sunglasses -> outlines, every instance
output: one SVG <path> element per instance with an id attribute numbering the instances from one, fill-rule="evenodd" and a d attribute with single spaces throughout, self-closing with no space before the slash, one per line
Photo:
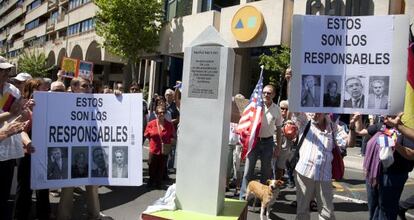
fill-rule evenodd
<path id="1" fill-rule="evenodd" d="M 282 107 L 279 109 L 286 111 L 289 109 L 287 108 Z"/>

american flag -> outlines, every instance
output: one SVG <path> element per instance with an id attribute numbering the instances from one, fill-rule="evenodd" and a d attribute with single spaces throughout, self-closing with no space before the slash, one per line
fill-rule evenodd
<path id="1" fill-rule="evenodd" d="M 253 92 L 250 98 L 250 102 L 244 110 L 237 127 L 237 131 L 240 135 L 240 142 L 243 147 L 242 157 L 244 160 L 247 156 L 255 146 L 257 141 L 257 137 L 259 133 L 261 125 L 262 120 L 263 102 L 262 94 L 263 90 L 263 66 L 261 66 L 261 71 L 259 79 Z"/>

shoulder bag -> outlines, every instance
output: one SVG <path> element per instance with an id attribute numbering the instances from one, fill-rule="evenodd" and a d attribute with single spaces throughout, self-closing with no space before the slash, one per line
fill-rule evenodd
<path id="1" fill-rule="evenodd" d="M 299 141 L 299 138 L 297 138 L 294 144 L 291 149 L 292 151 L 287 160 L 286 163 L 287 168 L 291 170 L 294 170 L 298 161 L 299 161 L 299 151 L 302 144 L 310 128 L 311 123 L 309 120 L 302 135 Z"/>

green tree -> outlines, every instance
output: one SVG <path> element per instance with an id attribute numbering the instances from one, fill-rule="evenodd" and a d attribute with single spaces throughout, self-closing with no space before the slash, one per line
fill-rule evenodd
<path id="1" fill-rule="evenodd" d="M 269 83 L 275 86 L 279 96 L 286 97 L 285 89 L 284 84 L 284 74 L 285 70 L 289 67 L 290 63 L 290 49 L 287 45 L 282 45 L 270 49 L 271 53 L 270 55 L 264 54 L 260 55 L 259 60 L 260 65 L 264 65 L 264 68 L 268 74 L 267 73 Z M 281 95 L 279 91 L 283 91 Z"/>
<path id="2" fill-rule="evenodd" d="M 54 67 L 48 67 L 47 64 L 47 58 L 45 54 L 43 53 L 39 53 L 36 51 L 24 51 L 20 56 L 18 60 L 18 71 L 16 72 L 26 72 L 30 74 L 34 77 L 41 77 L 41 78 L 50 76 L 49 75 L 49 71 Z"/>
<path id="3" fill-rule="evenodd" d="M 156 0 L 96 0 L 93 2 L 101 9 L 97 12 L 96 19 L 96 30 L 98 35 L 104 38 L 103 46 L 111 52 L 127 59 L 133 74 L 134 74 L 137 61 L 138 61 L 140 56 L 145 53 L 150 53 L 155 51 L 155 47 L 159 45 L 159 33 L 161 29 L 161 23 L 163 19 L 162 1 Z"/>

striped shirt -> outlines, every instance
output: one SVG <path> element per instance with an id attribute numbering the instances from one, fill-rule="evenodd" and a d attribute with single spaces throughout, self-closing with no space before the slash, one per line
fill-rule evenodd
<path id="1" fill-rule="evenodd" d="M 333 157 L 332 152 L 334 146 L 333 143 L 333 137 L 332 132 L 334 132 L 335 140 L 338 147 L 345 148 L 346 146 L 346 142 L 348 135 L 343 129 L 342 127 L 332 122 L 327 117 L 328 125 L 324 131 L 319 130 L 315 125 L 311 124 L 310 128 L 304 140 L 299 152 L 300 157 L 295 169 L 300 174 L 316 181 L 331 181 L 332 175 L 332 161 Z M 299 116 L 300 117 L 295 117 L 298 124 L 301 128 L 301 132 L 302 134 L 308 120 L 308 117 Z"/>

